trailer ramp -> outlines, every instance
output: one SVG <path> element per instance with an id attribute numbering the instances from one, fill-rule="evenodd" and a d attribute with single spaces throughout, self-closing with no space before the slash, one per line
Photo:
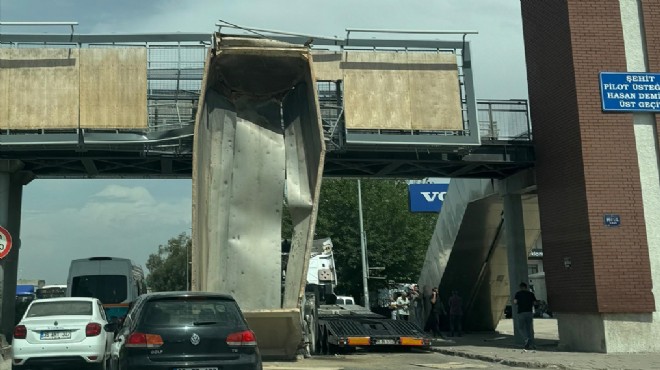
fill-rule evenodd
<path id="1" fill-rule="evenodd" d="M 319 307 L 318 320 L 319 333 L 317 337 L 319 342 L 316 346 L 318 352 L 329 352 L 360 347 L 370 348 L 387 346 L 394 347 L 413 347 L 426 348 L 430 346 L 431 338 L 413 321 L 393 320 L 371 312 L 360 306 L 345 306 L 329 305 Z"/>

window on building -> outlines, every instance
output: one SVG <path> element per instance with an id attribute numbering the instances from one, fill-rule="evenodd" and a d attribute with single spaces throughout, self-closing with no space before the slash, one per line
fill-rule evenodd
<path id="1" fill-rule="evenodd" d="M 535 274 L 539 272 L 538 265 L 534 264 L 535 265 L 528 265 L 528 275 Z"/>

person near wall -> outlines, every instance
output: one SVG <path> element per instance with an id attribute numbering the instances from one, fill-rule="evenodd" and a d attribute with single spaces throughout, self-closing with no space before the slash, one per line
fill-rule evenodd
<path id="1" fill-rule="evenodd" d="M 519 284 L 520 290 L 514 295 L 513 304 L 517 306 L 517 318 L 519 330 L 524 340 L 524 349 L 536 348 L 534 341 L 533 314 L 533 306 L 538 302 L 534 294 L 528 290 L 527 283 L 523 282 Z"/>
<path id="2" fill-rule="evenodd" d="M 411 287 L 409 300 L 411 301 L 412 310 L 411 313 L 411 319 L 421 327 L 423 327 L 425 321 L 424 310 L 424 306 L 423 297 L 419 289 L 420 288 L 416 284 Z"/>
<path id="3" fill-rule="evenodd" d="M 458 294 L 457 290 L 454 290 L 449 300 L 450 334 L 451 338 L 455 335 L 462 336 L 462 319 L 463 315 L 462 306 L 462 298 Z"/>
<path id="4" fill-rule="evenodd" d="M 438 288 L 433 288 L 431 295 L 431 311 L 425 326 L 425 331 L 431 331 L 434 337 L 443 337 L 441 333 L 440 326 L 440 317 L 446 315 L 446 312 L 443 304 L 440 298 Z"/>

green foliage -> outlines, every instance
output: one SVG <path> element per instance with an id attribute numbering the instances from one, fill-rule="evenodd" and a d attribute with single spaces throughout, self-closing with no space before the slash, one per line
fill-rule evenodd
<path id="1" fill-rule="evenodd" d="M 149 271 L 147 278 L 147 285 L 154 291 L 178 291 L 187 290 L 186 277 L 186 256 L 191 254 L 192 238 L 184 232 L 176 237 L 170 239 L 166 245 L 159 245 L 157 253 L 150 255 L 147 261 L 146 266 Z M 185 250 L 188 249 L 188 254 Z"/>
<path id="2" fill-rule="evenodd" d="M 369 267 L 384 267 L 384 271 L 372 272 L 372 275 L 383 276 L 386 280 L 369 279 L 369 289 L 373 290 L 385 286 L 388 279 L 398 282 L 414 282 L 418 278 L 434 228 L 438 214 L 417 214 L 409 212 L 407 184 L 403 181 L 395 180 L 361 180 L 364 226 L 367 242 Z M 362 266 L 360 248 L 360 237 L 357 180 L 324 179 L 322 186 L 316 232 L 316 238 L 330 237 L 333 242 L 339 285 L 337 289 L 339 293 L 352 295 L 359 299 L 362 295 Z M 290 238 L 289 225 L 284 221 L 283 234 L 285 238 Z"/>
<path id="3" fill-rule="evenodd" d="M 403 181 L 387 180 L 361 180 L 364 223 L 367 245 L 369 266 L 374 267 L 384 267 L 383 271 L 376 272 L 372 274 L 397 282 L 414 282 L 418 278 L 438 215 L 409 213 L 407 184 Z M 359 299 L 362 295 L 362 275 L 357 188 L 357 180 L 324 179 L 321 190 L 319 212 L 316 227 L 316 238 L 330 237 L 333 242 L 339 285 L 337 291 L 342 294 L 352 295 Z M 187 234 L 183 233 L 169 240 L 167 245 L 159 245 L 157 253 L 150 255 L 146 265 L 149 272 L 147 283 L 153 291 L 186 290 L 186 248 L 191 248 L 192 240 Z M 287 209 L 283 211 L 282 237 L 290 240 L 292 233 L 292 223 Z M 386 280 L 369 279 L 370 291 L 385 286 Z"/>

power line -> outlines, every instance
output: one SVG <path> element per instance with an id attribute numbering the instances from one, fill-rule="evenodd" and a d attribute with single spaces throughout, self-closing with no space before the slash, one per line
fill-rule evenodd
<path id="1" fill-rule="evenodd" d="M 239 29 L 252 33 L 259 36 L 263 38 L 270 39 L 270 37 L 268 37 L 260 33 L 248 28 L 240 26 L 237 25 L 221 19 L 219 19 L 219 22 L 223 23 L 229 26 Z"/>

